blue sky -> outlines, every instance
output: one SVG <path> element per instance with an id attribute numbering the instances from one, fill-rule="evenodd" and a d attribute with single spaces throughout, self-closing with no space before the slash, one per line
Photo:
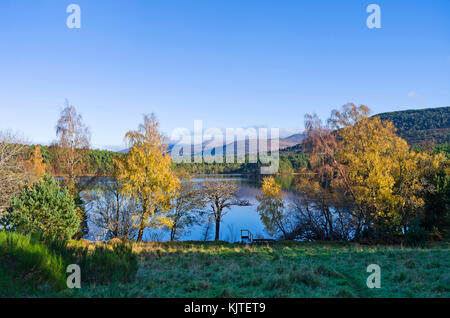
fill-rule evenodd
<path id="1" fill-rule="evenodd" d="M 414 108 L 450 106 L 450 1 L 386 1 L 214 0 L 165 0 L 157 1 L 93 0 L 45 1 L 1 0 L 0 5 L 0 128 L 18 130 L 34 142 L 48 143 L 55 138 L 55 125 L 66 98 L 81 112 L 92 133 L 92 142 L 95 146 L 121 145 L 126 131 L 137 127 L 144 113 L 155 112 L 166 135 L 177 127 L 193 128 L 193 120 L 202 119 L 206 127 L 235 127 L 262 126 L 298 130 L 303 128 L 304 113 L 316 112 L 323 117 L 328 116 L 331 110 L 349 102 L 368 104 L 374 113 Z M 371 2 L 381 6 L 381 29 L 367 29 L 366 24 L 366 8 Z M 67 29 L 66 24 L 66 7 L 73 2 L 81 7 L 81 29 Z"/>

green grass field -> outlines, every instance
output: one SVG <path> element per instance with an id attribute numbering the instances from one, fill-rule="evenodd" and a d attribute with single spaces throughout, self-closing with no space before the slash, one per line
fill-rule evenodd
<path id="1" fill-rule="evenodd" d="M 135 282 L 128 284 L 119 284 L 112 288 L 108 286 L 86 287 L 76 293 L 77 296 L 127 297 L 450 297 L 450 255 L 449 244 L 437 244 L 424 249 L 377 246 L 363 246 L 355 244 L 303 243 L 279 243 L 268 246 L 253 246 L 207 243 L 144 243 L 135 245 L 134 249 L 140 256 L 140 266 Z M 366 272 L 367 266 L 372 263 L 381 265 L 381 289 L 369 289 L 366 285 L 366 279 L 370 273 Z"/>
<path id="2" fill-rule="evenodd" d="M 172 243 L 133 243 L 133 252 L 138 255 L 139 265 L 135 278 L 128 282 L 88 283 L 84 282 L 80 290 L 52 289 L 52 283 L 38 281 L 35 288 L 17 288 L 17 292 L 23 291 L 22 296 L 95 297 L 450 297 L 450 243 L 435 243 L 424 248 L 411 248 L 384 246 L 367 246 L 351 243 L 308 243 L 284 242 L 267 245 L 256 245 L 252 246 L 223 243 L 186 242 Z M 366 271 L 368 264 L 378 264 L 381 268 L 381 289 L 369 289 L 366 285 L 367 277 L 371 274 Z M 107 244 L 91 243 L 88 250 L 95 250 L 98 246 Z M 15 281 L 19 286 L 26 277 L 22 273 L 21 280 L 16 277 Z M 47 278 L 51 279 L 53 275 L 47 274 L 47 267 L 42 265 Z M 9 263 L 9 272 L 15 263 Z M 75 245 L 86 245 L 86 243 L 76 243 Z"/>

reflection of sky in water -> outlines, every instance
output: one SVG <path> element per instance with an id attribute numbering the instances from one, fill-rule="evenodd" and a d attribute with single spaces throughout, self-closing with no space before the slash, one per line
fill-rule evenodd
<path id="1" fill-rule="evenodd" d="M 240 187 L 238 195 L 240 199 L 248 200 L 252 206 L 234 206 L 226 210 L 226 214 L 222 218 L 220 230 L 220 239 L 227 241 L 240 241 L 240 229 L 250 230 L 254 237 L 266 238 L 270 238 L 269 234 L 264 230 L 264 226 L 257 211 L 257 203 L 256 196 L 260 194 L 260 186 L 257 179 L 250 179 L 240 175 L 222 175 L 220 176 L 198 176 L 192 179 L 194 182 L 213 181 L 235 181 Z M 179 240 L 204 240 L 204 235 L 206 224 L 199 226 L 194 226 L 186 233 Z M 170 236 L 168 231 L 146 229 L 144 236 L 144 240 L 149 240 L 168 241 Z M 209 230 L 209 235 L 208 240 L 213 240 L 215 232 L 215 223 L 211 222 Z M 285 198 L 290 196 L 288 192 L 284 192 Z"/>

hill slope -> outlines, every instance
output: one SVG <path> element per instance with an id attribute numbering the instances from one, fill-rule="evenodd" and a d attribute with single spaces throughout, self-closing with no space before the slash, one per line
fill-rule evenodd
<path id="1" fill-rule="evenodd" d="M 418 145 L 434 141 L 437 144 L 450 143 L 450 107 L 441 107 L 439 108 L 434 108 L 388 112 L 375 115 L 380 117 L 383 120 L 387 120 L 392 121 L 398 130 L 398 134 L 403 138 L 411 145 Z"/>

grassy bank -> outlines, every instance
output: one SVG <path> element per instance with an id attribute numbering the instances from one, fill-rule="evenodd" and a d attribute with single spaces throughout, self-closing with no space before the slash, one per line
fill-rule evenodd
<path id="1" fill-rule="evenodd" d="M 65 286 L 66 279 L 65 274 L 66 267 L 63 258 L 55 253 L 47 246 L 37 241 L 31 237 L 15 233 L 9 233 L 0 231 L 0 297 L 9 297 L 29 295 L 37 292 L 48 293 L 52 293 L 56 290 L 62 290 Z"/>
<path id="2" fill-rule="evenodd" d="M 69 264 L 77 264 L 81 269 L 81 276 L 82 286 L 108 286 L 119 283 L 130 283 L 134 282 L 139 265 L 137 256 L 128 244 L 117 243 L 111 244 L 88 244 L 82 241 L 73 243 L 68 245 L 66 242 L 50 240 L 43 241 L 40 237 L 20 234 L 21 233 L 0 231 L 0 297 L 47 297 L 74 296 L 66 284 L 67 276 L 66 269 Z"/>
<path id="3" fill-rule="evenodd" d="M 446 243 L 438 243 L 422 248 L 407 248 L 387 246 L 364 246 L 356 244 L 306 243 L 287 242 L 270 245 L 250 246 L 222 243 L 186 242 L 172 243 L 133 243 L 133 252 L 138 256 L 139 268 L 134 278 L 125 280 L 83 281 L 81 290 L 55 290 L 37 291 L 32 296 L 93 297 L 450 297 L 450 245 Z M 366 287 L 366 280 L 369 274 L 365 270 L 369 264 L 379 264 L 381 268 L 381 289 L 370 289 Z M 92 253 L 98 249 L 112 250 L 109 244 L 72 242 L 72 247 L 82 248 Z M 103 263 L 104 271 L 120 270 L 120 266 L 111 267 L 107 265 L 114 256 L 109 255 Z M 93 259 L 84 262 L 82 269 L 90 262 L 98 262 Z"/>

